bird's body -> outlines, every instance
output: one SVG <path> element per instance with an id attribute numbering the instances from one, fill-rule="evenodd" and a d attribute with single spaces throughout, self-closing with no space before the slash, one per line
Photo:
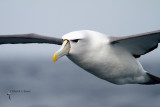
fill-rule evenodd
<path id="1" fill-rule="evenodd" d="M 131 84 L 138 83 L 142 83 L 147 82 L 149 78 L 148 77 L 143 69 L 141 65 L 129 52 L 124 49 L 119 47 L 115 47 L 109 44 L 110 39 L 109 36 L 96 32 L 90 31 L 81 31 L 80 35 L 81 34 L 86 35 L 84 36 L 89 38 L 90 41 L 92 38 L 92 43 L 91 41 L 90 45 L 86 46 L 88 44 L 84 44 L 84 46 L 82 46 L 85 51 L 84 53 L 83 50 L 72 51 L 66 56 L 76 64 L 90 73 L 100 78 L 116 84 L 126 84 L 130 83 Z M 75 35 L 76 32 L 71 32 L 74 34 L 69 33 L 69 35 L 65 35 L 64 34 L 63 39 L 70 38 L 67 36 L 74 35 Z M 101 42 L 96 42 L 99 41 Z"/>
<path id="2" fill-rule="evenodd" d="M 35 34 L 31 34 L 11 35 L 0 35 L 0 44 L 5 44 L 10 43 L 14 44 L 21 43 L 48 43 L 61 45 L 62 43 L 62 47 L 54 54 L 53 58 L 54 62 L 61 57 L 65 55 L 76 64 L 88 72 L 100 78 L 108 81 L 115 84 L 144 84 L 148 85 L 153 84 L 159 84 L 160 82 L 160 78 L 153 75 L 144 70 L 143 68 L 137 59 L 138 58 L 142 55 L 143 55 L 153 50 L 158 47 L 158 43 L 160 42 L 160 31 L 157 31 L 151 32 L 135 35 L 123 37 L 112 37 L 98 32 L 87 30 L 83 30 L 81 31 L 75 31 L 67 34 L 62 37 L 62 39 L 52 37 L 48 37 Z"/>
<path id="3" fill-rule="evenodd" d="M 116 50 L 112 50 L 107 49 L 103 50 L 100 50 L 104 52 L 100 53 L 98 53 L 87 55 L 86 54 L 87 59 L 84 59 L 83 56 L 79 58 L 76 57 L 76 55 L 68 55 L 69 59 L 70 59 L 76 64 L 90 73 L 100 78 L 116 84 L 120 84 L 135 83 L 144 83 L 147 78 L 147 77 L 145 74 L 145 72 L 142 67 L 140 63 L 131 55 L 125 51 L 123 51 L 117 52 Z M 107 55 L 103 57 L 102 56 L 102 55 Z M 96 57 L 93 56 L 97 55 L 96 56 Z"/>

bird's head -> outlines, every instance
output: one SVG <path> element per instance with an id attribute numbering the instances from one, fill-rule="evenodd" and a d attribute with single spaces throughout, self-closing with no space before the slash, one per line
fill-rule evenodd
<path id="1" fill-rule="evenodd" d="M 85 56 L 86 53 L 88 53 L 88 51 L 94 51 L 99 50 L 97 49 L 101 48 L 101 44 L 103 43 L 102 41 L 104 40 L 103 36 L 104 36 L 103 34 L 93 31 L 85 30 L 81 30 L 83 31 L 76 31 L 66 34 L 62 37 L 63 41 L 63 43 L 61 47 L 58 51 L 54 53 L 53 60 L 55 62 L 61 57 L 65 55 L 69 56 L 73 55 L 71 56 L 83 56 L 81 57 Z"/>

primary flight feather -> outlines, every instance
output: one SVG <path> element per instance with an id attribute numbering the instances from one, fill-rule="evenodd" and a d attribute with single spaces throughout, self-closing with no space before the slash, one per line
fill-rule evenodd
<path id="1" fill-rule="evenodd" d="M 146 33 L 129 36 L 121 37 L 111 37 L 101 33 L 93 31 L 87 30 L 83 30 L 81 31 L 76 31 L 66 34 L 62 38 L 49 37 L 31 33 L 31 34 L 6 35 L 0 35 L 0 44 L 6 44 L 11 43 L 9 44 L 28 43 L 48 43 L 53 44 L 62 45 L 60 49 L 56 52 L 55 53 L 53 57 L 53 61 L 55 62 L 61 57 L 65 55 L 76 64 L 87 71 L 88 72 L 100 78 L 108 81 L 115 84 L 143 84 L 147 85 L 154 84 L 159 84 L 160 82 L 160 78 L 153 75 L 144 70 L 139 61 L 135 58 L 139 58 L 140 56 L 145 54 L 153 50 L 158 47 L 158 43 L 160 42 L 160 30 Z"/>

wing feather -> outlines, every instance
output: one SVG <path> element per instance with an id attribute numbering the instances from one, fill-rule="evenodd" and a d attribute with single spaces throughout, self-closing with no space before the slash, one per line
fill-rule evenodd
<path id="1" fill-rule="evenodd" d="M 59 38 L 51 37 L 44 36 L 32 33 L 28 34 L 22 34 L 8 35 L 0 35 L 0 44 L 16 44 L 23 43 L 21 44 L 32 43 L 45 43 L 54 44 L 61 45 L 63 40 Z"/>
<path id="2" fill-rule="evenodd" d="M 123 37 L 111 37 L 110 39 L 110 43 L 113 45 L 115 45 L 119 47 L 122 47 L 128 50 L 133 56 L 137 58 L 141 56 L 142 55 L 146 54 L 146 53 L 150 52 L 158 47 L 158 43 L 160 43 L 160 30 L 156 31 L 150 32 L 134 35 Z"/>

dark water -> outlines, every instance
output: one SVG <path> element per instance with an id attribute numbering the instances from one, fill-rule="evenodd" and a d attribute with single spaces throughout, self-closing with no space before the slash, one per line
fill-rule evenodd
<path id="1" fill-rule="evenodd" d="M 160 85 L 144 86 L 146 85 L 115 85 L 108 82 L 100 79 L 86 72 L 74 64 L 66 58 L 60 59 L 55 65 L 52 60 L 44 57 L 45 58 L 33 59 L 29 58 L 13 59 L 7 60 L 1 59 L 0 64 L 0 107 L 138 107 L 136 106 L 143 107 L 160 107 Z M 159 67 L 160 60 L 156 60 L 152 64 L 142 61 L 143 65 L 148 71 L 152 71 L 152 73 L 160 76 Z M 6 95 L 9 90 L 16 91 L 20 90 L 22 92 L 11 92 L 11 100 L 9 100 L 8 95 Z M 29 91 L 24 93 L 24 90 Z"/>

